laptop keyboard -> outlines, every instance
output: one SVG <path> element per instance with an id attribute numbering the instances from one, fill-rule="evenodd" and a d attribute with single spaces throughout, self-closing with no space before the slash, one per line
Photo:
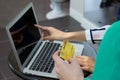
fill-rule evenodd
<path id="1" fill-rule="evenodd" d="M 51 73 L 54 67 L 54 62 L 52 58 L 53 53 L 59 49 L 60 45 L 59 43 L 46 42 L 44 46 L 39 53 L 37 57 L 33 63 L 30 68 L 31 70 L 40 71 L 44 72 Z"/>

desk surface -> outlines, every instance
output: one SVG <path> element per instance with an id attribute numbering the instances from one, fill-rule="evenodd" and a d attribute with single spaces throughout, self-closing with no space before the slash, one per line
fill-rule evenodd
<path id="1" fill-rule="evenodd" d="M 41 20 L 40 25 L 51 26 L 55 27 L 61 30 L 66 31 L 66 30 L 69 31 L 74 31 L 83 30 L 83 28 L 81 28 L 79 23 L 70 17 L 68 16 L 66 17 L 65 17 L 57 19 L 52 20 L 42 21 Z M 40 77 L 27 75 L 23 74 L 19 69 L 15 58 L 14 54 L 10 53 L 8 60 L 9 62 L 9 66 L 10 68 L 15 74 L 23 79 L 32 80 L 54 80 L 52 79 L 51 79 Z M 92 56 L 90 57 L 96 58 L 96 51 L 95 46 L 92 45 L 87 43 L 88 42 L 83 42 L 84 46 L 85 46 L 82 54 L 83 55 Z"/>

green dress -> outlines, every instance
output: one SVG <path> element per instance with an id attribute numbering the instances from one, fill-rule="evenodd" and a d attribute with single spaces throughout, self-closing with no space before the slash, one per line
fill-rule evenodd
<path id="1" fill-rule="evenodd" d="M 107 31 L 101 43 L 98 51 L 97 58 L 95 66 L 92 77 L 92 80 L 120 80 L 120 21 L 118 21 L 113 24 L 111 26 Z M 87 78 L 85 78 L 85 80 L 90 80 Z"/>

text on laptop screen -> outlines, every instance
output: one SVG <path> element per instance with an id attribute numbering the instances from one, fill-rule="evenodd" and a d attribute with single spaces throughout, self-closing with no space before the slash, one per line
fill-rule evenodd
<path id="1" fill-rule="evenodd" d="M 16 23 L 10 28 L 11 35 L 15 45 L 15 47 L 17 51 L 17 52 L 19 55 L 20 60 L 21 64 L 23 64 L 25 60 L 26 60 L 30 53 L 33 49 L 35 45 L 40 38 L 40 34 L 38 29 L 35 27 L 34 28 L 34 24 L 36 24 L 36 21 L 32 8 L 30 8 Z"/>

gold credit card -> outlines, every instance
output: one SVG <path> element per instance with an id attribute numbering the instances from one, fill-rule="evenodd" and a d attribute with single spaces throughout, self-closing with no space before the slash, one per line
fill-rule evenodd
<path id="1" fill-rule="evenodd" d="M 68 60 L 68 58 L 73 58 L 75 50 L 75 48 L 72 43 L 69 43 L 71 42 L 64 40 L 66 41 L 63 41 L 62 47 L 60 53 L 60 57 L 65 60 Z"/>

